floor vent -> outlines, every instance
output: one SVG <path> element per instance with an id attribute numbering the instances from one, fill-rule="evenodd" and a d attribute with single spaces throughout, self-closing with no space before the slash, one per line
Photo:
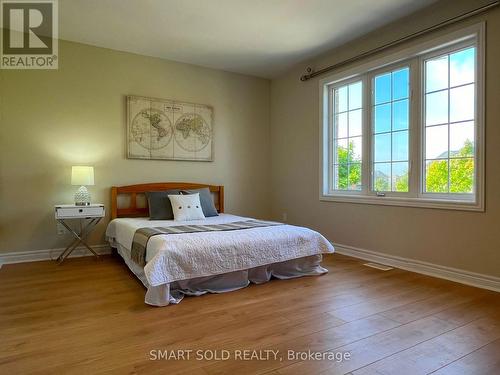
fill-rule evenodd
<path id="1" fill-rule="evenodd" d="M 365 263 L 364 265 L 369 267 L 385 271 L 391 270 L 394 268 L 392 267 L 380 264 L 369 262 L 371 263 Z"/>

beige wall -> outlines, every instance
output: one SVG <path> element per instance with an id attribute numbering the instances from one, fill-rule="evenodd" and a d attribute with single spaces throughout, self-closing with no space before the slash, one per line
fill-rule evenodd
<path id="1" fill-rule="evenodd" d="M 269 194 L 270 151 L 269 136 L 269 81 L 261 79 L 74 43 L 60 42 L 59 71 L 0 71 L 0 252 L 9 252 L 57 248 L 66 244 L 68 236 L 57 236 L 52 205 L 60 203 L 71 203 L 76 188 L 70 185 L 70 165 L 87 164 L 95 166 L 96 185 L 90 189 L 94 202 L 104 202 L 109 209 L 109 187 L 113 185 L 169 181 L 200 182 L 225 185 L 227 212 L 266 218 L 270 215 Z M 128 94 L 165 98 L 208 104 L 214 107 L 215 127 L 215 162 L 154 161 L 128 160 L 125 156 L 125 97 Z M 91 239 L 93 243 L 103 243 L 104 221 Z"/>
<path id="2" fill-rule="evenodd" d="M 482 20 L 487 20 L 486 97 L 486 209 L 485 213 L 327 202 L 319 202 L 319 125 L 318 78 L 300 83 L 299 78 L 308 64 L 303 64 L 285 75 L 271 82 L 271 114 L 273 213 L 274 219 L 281 219 L 284 212 L 288 214 L 289 222 L 309 226 L 320 231 L 329 239 L 337 243 L 496 276 L 500 276 L 500 150 L 498 146 L 500 138 L 500 7 L 460 25 L 474 24 Z M 430 25 L 445 18 L 480 5 L 487 1 L 445 1 L 428 10 L 379 30 L 310 62 L 311 66 L 319 68 L 326 66 Z"/>

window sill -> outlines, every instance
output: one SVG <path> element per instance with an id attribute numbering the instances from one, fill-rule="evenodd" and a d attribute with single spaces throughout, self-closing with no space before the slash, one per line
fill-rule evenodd
<path id="1" fill-rule="evenodd" d="M 328 201 L 350 203 L 360 204 L 381 205 L 424 208 L 429 208 L 450 210 L 471 211 L 485 212 L 484 203 L 480 202 L 460 200 L 449 200 L 425 198 L 424 197 L 414 198 L 387 196 L 382 197 L 380 196 L 354 195 L 344 195 L 346 194 L 332 195 L 320 194 L 320 201 Z"/>

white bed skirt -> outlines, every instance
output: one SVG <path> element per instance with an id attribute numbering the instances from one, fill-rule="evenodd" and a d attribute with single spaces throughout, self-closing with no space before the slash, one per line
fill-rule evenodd
<path id="1" fill-rule="evenodd" d="M 259 284 L 267 282 L 273 277 L 280 279 L 288 279 L 306 276 L 314 276 L 321 275 L 329 271 L 320 265 L 322 258 L 322 254 L 309 256 L 238 271 L 212 276 L 195 278 L 187 280 L 183 280 L 156 286 L 150 286 L 147 281 L 144 271 L 144 269 L 131 260 L 130 251 L 117 243 L 112 243 L 112 245 L 122 257 L 129 268 L 141 281 L 147 289 L 145 299 L 145 303 L 155 306 L 165 306 L 171 304 L 177 304 L 182 300 L 185 295 L 197 296 L 209 293 L 222 293 L 232 291 L 246 287 L 251 283 Z"/>

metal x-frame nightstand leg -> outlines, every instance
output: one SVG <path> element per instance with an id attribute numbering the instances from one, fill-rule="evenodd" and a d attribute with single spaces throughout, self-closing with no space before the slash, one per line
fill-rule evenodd
<path id="1" fill-rule="evenodd" d="M 82 228 L 80 229 L 80 233 L 78 233 L 65 222 L 64 219 L 57 219 L 57 221 L 63 225 L 75 238 L 71 244 L 63 251 L 57 259 L 58 263 L 62 263 L 80 243 L 82 244 L 97 257 L 100 256 L 85 242 L 85 238 L 86 238 L 101 219 L 101 217 L 91 218 L 89 222 Z"/>

